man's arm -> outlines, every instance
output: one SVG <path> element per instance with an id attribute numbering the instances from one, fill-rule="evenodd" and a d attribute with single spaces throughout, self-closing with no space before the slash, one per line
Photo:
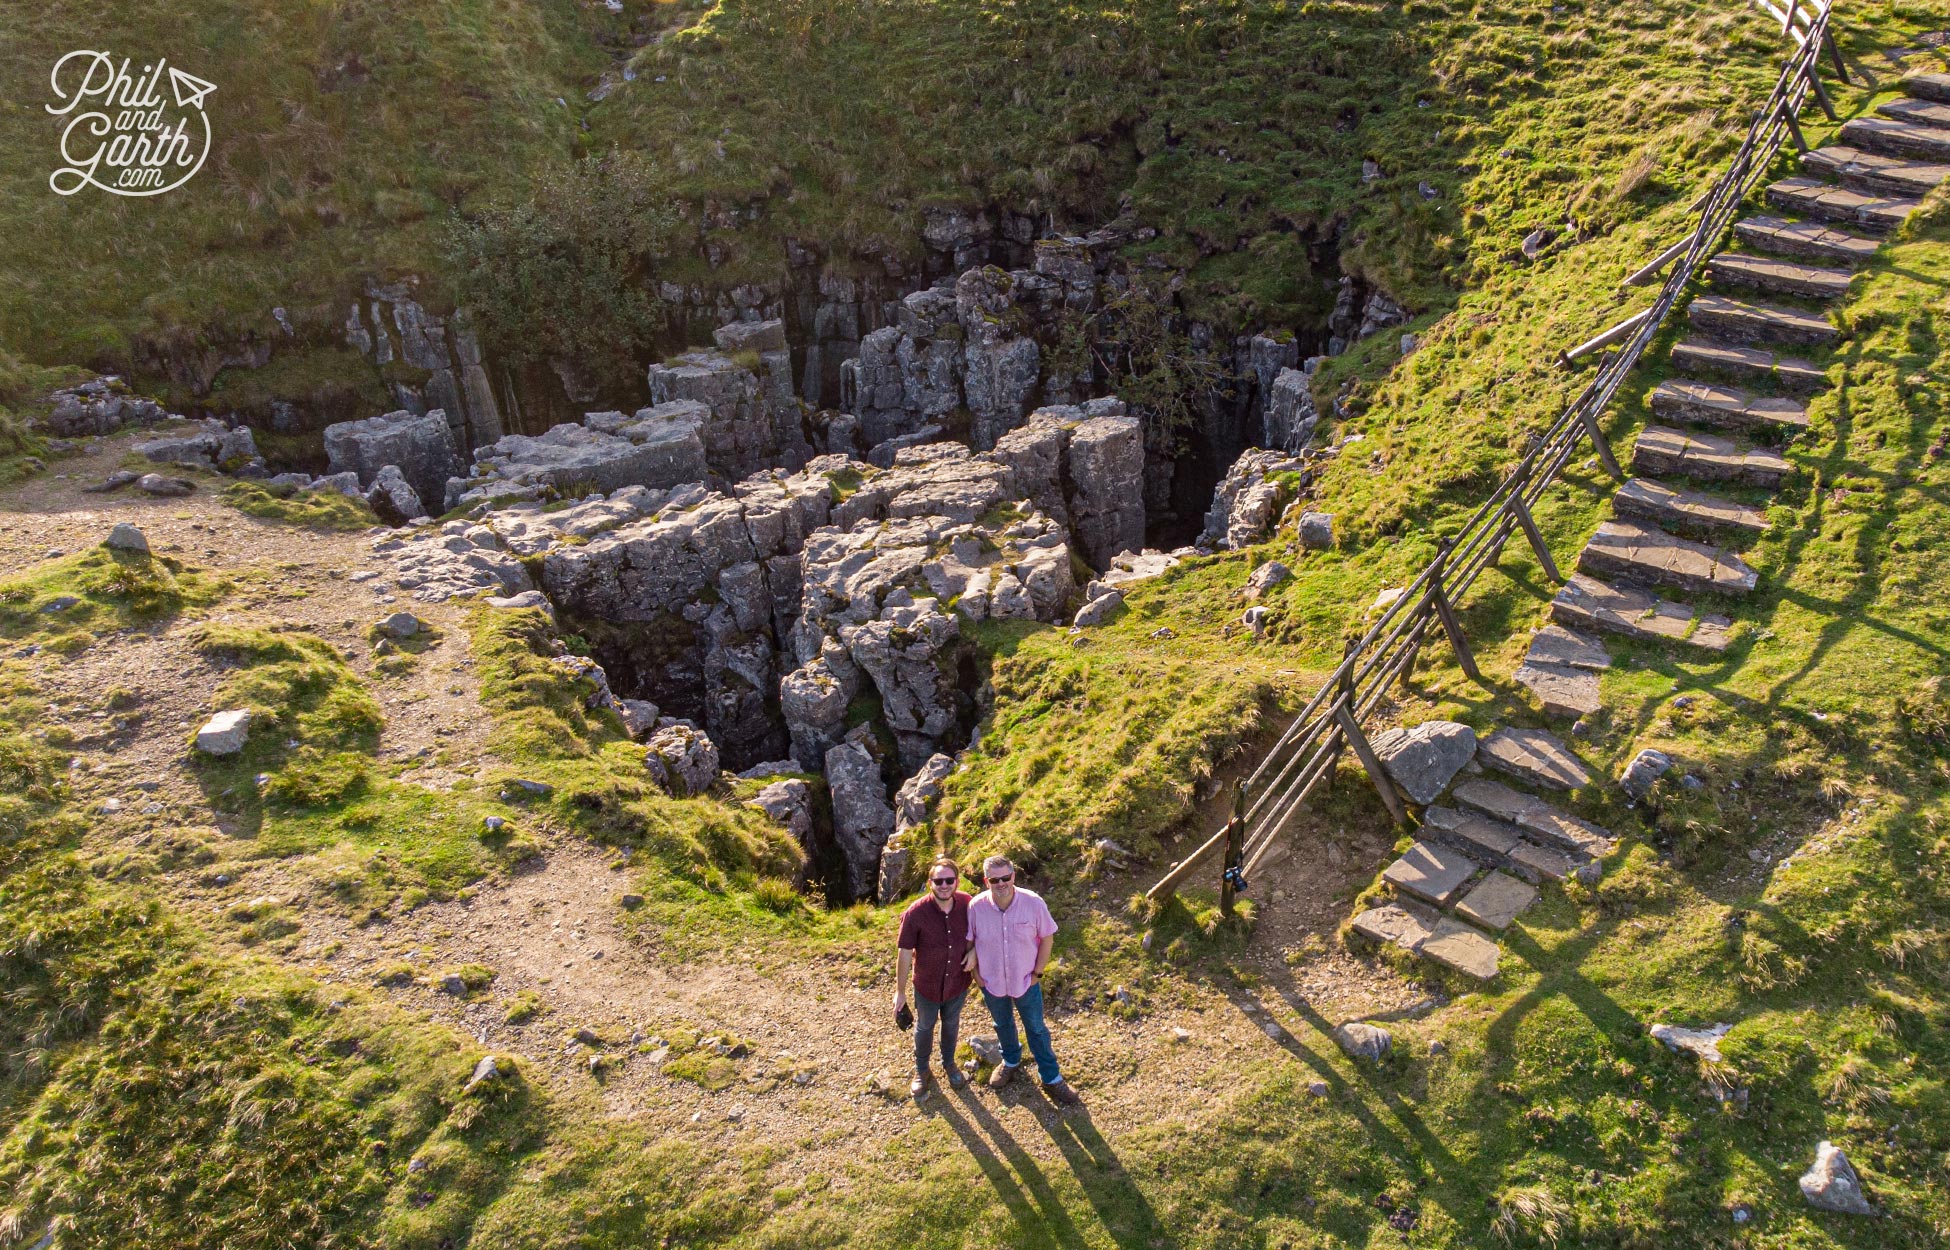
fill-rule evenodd
<path id="1" fill-rule="evenodd" d="M 1039 980 L 1052 956 L 1054 941 L 1054 933 L 1044 935 L 1040 938 L 1038 953 L 1032 969 L 1032 976 Z"/>
<path id="2" fill-rule="evenodd" d="M 895 998 L 895 1007 L 897 1011 L 906 1004 L 914 953 L 908 948 L 898 948 L 897 961 L 897 986 Z"/>

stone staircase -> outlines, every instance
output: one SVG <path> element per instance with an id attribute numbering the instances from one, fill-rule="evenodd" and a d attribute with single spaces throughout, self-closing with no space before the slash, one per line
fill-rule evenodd
<path id="1" fill-rule="evenodd" d="M 1537 631 L 1516 676 L 1552 717 L 1575 718 L 1599 710 L 1599 678 L 1612 661 L 1595 634 L 1722 652 L 1730 642 L 1730 619 L 1663 595 L 1739 597 L 1754 591 L 1759 576 L 1739 552 L 1770 528 L 1765 507 L 1793 467 L 1777 449 L 1809 428 L 1805 399 L 1827 386 L 1819 355 L 1840 339 L 1826 311 L 1845 298 L 1855 272 L 1928 193 L 1950 177 L 1950 74 L 1904 78 L 1905 97 L 1841 127 L 1836 141 L 1801 157 L 1802 174 L 1777 181 L 1762 193 L 1769 212 L 1753 212 L 1733 225 L 1734 246 L 1705 265 L 1708 287 L 1688 308 L 1688 332 L 1668 356 L 1678 375 L 1658 382 L 1646 398 L 1655 419 L 1636 438 L 1629 477 L 1550 606 L 1552 623 Z M 1499 935 L 1538 897 L 1538 887 L 1591 869 L 1614 848 L 1613 836 L 1533 793 L 1576 790 L 1592 782 L 1590 768 L 1556 735 L 1540 729 L 1503 727 L 1479 741 L 1474 759 L 1446 795 L 1425 808 L 1416 843 L 1381 874 L 1391 897 L 1353 918 L 1352 931 L 1484 980 L 1497 974 Z M 1525 788 L 1489 778 L 1488 769 Z"/>

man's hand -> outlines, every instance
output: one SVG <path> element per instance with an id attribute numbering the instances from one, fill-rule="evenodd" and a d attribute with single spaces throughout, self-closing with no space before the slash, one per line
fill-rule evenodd
<path id="1" fill-rule="evenodd" d="M 907 999 L 905 992 L 897 990 L 895 994 L 893 1006 L 896 1013 L 908 1006 Z"/>

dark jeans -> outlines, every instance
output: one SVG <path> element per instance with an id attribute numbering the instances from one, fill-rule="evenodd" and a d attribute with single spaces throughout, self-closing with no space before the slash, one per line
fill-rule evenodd
<path id="1" fill-rule="evenodd" d="M 1019 1014 L 1030 1052 L 1036 1059 L 1039 1077 L 1044 1084 L 1054 1084 L 1062 1079 L 1044 1016 L 1042 989 L 1033 982 L 1024 995 L 1012 999 L 996 995 L 984 989 L 984 997 L 995 1024 L 1005 1064 L 1012 1067 L 1019 1066 L 1023 1060 L 1022 1044 L 1018 1037 L 1014 1016 Z"/>
<path id="2" fill-rule="evenodd" d="M 940 1053 L 944 1071 L 954 1072 L 954 1057 L 958 1042 L 959 1018 L 966 999 L 966 991 L 945 1003 L 936 1003 L 919 993 L 915 994 L 914 1058 L 917 1074 L 928 1074 L 937 1018 L 940 1023 Z"/>

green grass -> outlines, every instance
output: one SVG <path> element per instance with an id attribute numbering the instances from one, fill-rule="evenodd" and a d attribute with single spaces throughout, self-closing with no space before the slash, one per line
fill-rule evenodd
<path id="1" fill-rule="evenodd" d="M 0 582 L 0 638 L 35 643 L 64 654 L 84 649 L 102 634 L 127 628 L 151 627 L 219 601 L 232 588 L 229 582 L 189 568 L 174 558 L 100 547 L 39 564 L 31 572 Z"/>
<path id="2" fill-rule="evenodd" d="M 199 757 L 197 775 L 212 803 L 254 836 L 234 854 L 253 857 L 294 858 L 342 905 L 382 913 L 393 906 L 452 896 L 483 876 L 527 856 L 534 843 L 513 830 L 488 834 L 483 819 L 508 809 L 472 786 L 437 792 L 385 776 L 375 758 L 385 723 L 380 705 L 331 644 L 305 632 L 212 623 L 197 627 L 191 639 L 204 655 L 234 667 L 212 697 L 214 707 L 249 709 L 254 715 L 244 751 L 226 759 Z"/>
<path id="3" fill-rule="evenodd" d="M 382 393 L 375 370 L 345 358 L 340 326 L 367 277 L 431 272 L 439 226 L 455 206 L 492 190 L 520 184 L 524 167 L 575 151 L 577 110 L 557 104 L 557 96 L 576 102 L 604 60 L 591 36 L 597 22 L 569 3 L 508 4 L 490 0 L 437 0 L 404 17 L 388 5 L 227 1 L 188 8 L 118 2 L 84 15 L 55 6 L 12 11 L 0 65 L 9 80 L 34 86 L 0 117 L 0 221 L 12 241 L 0 290 L 0 339 L 27 361 L 114 365 L 155 349 L 188 356 L 242 339 L 285 340 L 271 308 L 284 307 L 304 350 L 318 350 L 341 364 L 327 376 L 281 361 L 278 368 L 306 390 L 275 397 L 296 400 Z M 102 46 L 135 59 L 167 52 L 171 63 L 217 85 L 206 105 L 214 138 L 208 163 L 190 183 L 166 195 L 137 200 L 94 192 L 59 197 L 48 189 L 62 120 L 46 114 L 48 72 L 67 50 Z M 210 378 L 160 387 L 169 402 L 185 401 Z M 225 381 L 224 393 L 251 403 L 249 383 Z"/>
<path id="4" fill-rule="evenodd" d="M 219 496 L 224 503 L 247 515 L 316 530 L 348 532 L 366 529 L 379 524 L 378 518 L 365 503 L 336 491 L 296 490 L 290 487 L 274 487 L 250 481 L 237 481 L 225 487 Z"/>

